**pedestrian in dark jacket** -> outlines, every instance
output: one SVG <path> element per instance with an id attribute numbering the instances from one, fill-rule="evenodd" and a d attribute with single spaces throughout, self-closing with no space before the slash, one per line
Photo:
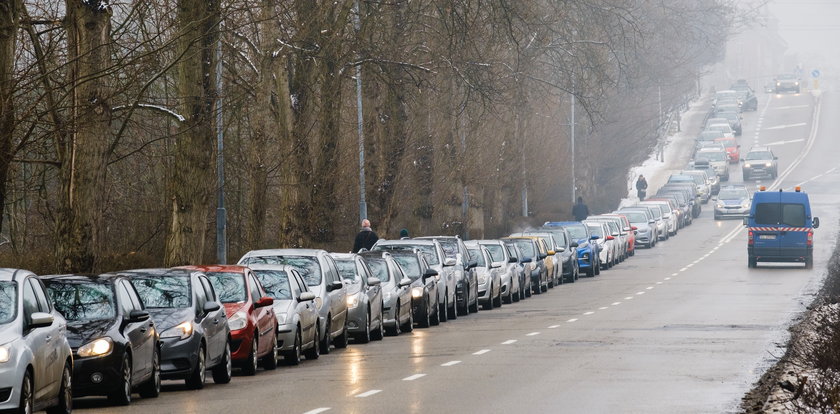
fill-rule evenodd
<path id="1" fill-rule="evenodd" d="M 404 228 L 400 230 L 400 238 L 403 239 L 408 239 L 410 238 L 409 233 L 407 229 Z"/>
<path id="2" fill-rule="evenodd" d="M 371 224 L 368 219 L 364 219 L 361 224 L 362 228 L 360 232 L 356 235 L 352 252 L 359 252 L 362 248 L 370 250 L 374 244 L 378 241 L 378 236 L 371 228 Z"/>
<path id="3" fill-rule="evenodd" d="M 576 221 L 581 221 L 586 219 L 589 215 L 589 210 L 586 204 L 583 203 L 582 197 L 578 197 L 576 202 L 572 209 L 572 213 Z"/>
<path id="4" fill-rule="evenodd" d="M 646 196 L 646 190 L 648 186 L 647 182 L 644 176 L 640 174 L 637 180 L 635 185 L 637 190 L 637 195 L 640 201 L 644 200 Z"/>

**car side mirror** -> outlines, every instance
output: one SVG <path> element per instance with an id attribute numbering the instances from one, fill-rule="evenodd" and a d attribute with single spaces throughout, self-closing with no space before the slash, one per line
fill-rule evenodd
<path id="1" fill-rule="evenodd" d="M 778 160 L 778 158 L 779 157 L 775 156 L 774 155 L 773 160 Z"/>
<path id="2" fill-rule="evenodd" d="M 472 269 L 478 266 L 478 265 L 477 261 L 471 261 L 467 264 L 466 269 L 467 270 Z"/>
<path id="3" fill-rule="evenodd" d="M 443 263 L 443 266 L 448 267 L 454 266 L 456 264 L 456 260 L 453 258 L 446 258 Z"/>
<path id="4" fill-rule="evenodd" d="M 35 312 L 31 314 L 30 321 L 28 325 L 29 328 L 35 328 L 51 326 L 54 321 L 54 318 L 52 314 L 43 312 Z"/>
<path id="5" fill-rule="evenodd" d="M 558 247 L 556 250 L 556 252 L 561 252 L 561 253 L 566 251 L 566 248 L 564 247 Z"/>
<path id="6" fill-rule="evenodd" d="M 508 263 L 516 263 L 518 260 L 518 258 L 516 257 L 511 256 L 508 260 Z"/>
<path id="7" fill-rule="evenodd" d="M 606 240 L 615 240 L 615 237 L 611 235 L 608 235 L 606 238 Z"/>
<path id="8" fill-rule="evenodd" d="M 273 305 L 274 301 L 273 298 L 269 297 L 262 297 L 254 304 L 255 308 L 257 308 L 269 306 Z"/>
<path id="9" fill-rule="evenodd" d="M 601 237 L 597 235 L 593 235 L 592 237 L 591 235 L 591 240 L 596 240 L 600 238 Z"/>
<path id="10" fill-rule="evenodd" d="M 399 287 L 403 287 L 408 286 L 412 283 L 411 279 L 406 277 L 399 281 Z"/>
<path id="11" fill-rule="evenodd" d="M 571 244 L 570 242 L 570 247 L 575 248 L 579 247 L 579 244 L 576 242 L 572 242 Z"/>
<path id="12" fill-rule="evenodd" d="M 547 253 L 548 256 L 554 256 L 556 253 L 556 251 L 554 250 L 549 250 Z"/>
<path id="13" fill-rule="evenodd" d="M 539 254 L 538 256 L 539 260 L 543 260 L 549 255 L 545 254 Z"/>
<path id="14" fill-rule="evenodd" d="M 812 220 L 812 225 L 814 229 L 818 228 L 820 223 L 820 222 L 818 217 L 814 217 Z"/>
<path id="15" fill-rule="evenodd" d="M 428 277 L 437 276 L 438 274 L 439 273 L 435 270 L 430 268 L 428 270 L 427 268 L 423 275 L 424 277 Z"/>
<path id="16" fill-rule="evenodd" d="M 221 309 L 221 305 L 217 302 L 213 301 L 207 301 L 202 309 L 205 314 L 208 313 L 217 311 Z"/>
<path id="17" fill-rule="evenodd" d="M 374 277 L 370 277 L 368 280 L 368 285 L 371 286 L 376 286 L 381 284 L 381 280 L 378 278 Z"/>
<path id="18" fill-rule="evenodd" d="M 492 269 L 497 268 L 501 268 L 502 264 L 502 262 L 491 262 L 490 268 Z"/>
<path id="19" fill-rule="evenodd" d="M 532 262 L 532 258 L 528 257 L 524 258 L 523 258 L 521 262 L 524 263 L 530 263 Z"/>
<path id="20" fill-rule="evenodd" d="M 126 318 L 126 322 L 131 323 L 142 322 L 147 320 L 151 317 L 148 311 L 142 310 L 131 310 Z"/>
<path id="21" fill-rule="evenodd" d="M 656 222 L 654 221 L 656 220 L 652 219 L 648 221 L 649 224 L 653 224 Z"/>
<path id="22" fill-rule="evenodd" d="M 327 286 L 327 291 L 331 291 L 340 289 L 344 287 L 343 283 L 340 281 L 332 281 L 334 282 L 330 282 Z"/>
<path id="23" fill-rule="evenodd" d="M 298 301 L 301 302 L 311 301 L 316 299 L 316 295 L 312 292 L 302 292 L 298 298 Z"/>

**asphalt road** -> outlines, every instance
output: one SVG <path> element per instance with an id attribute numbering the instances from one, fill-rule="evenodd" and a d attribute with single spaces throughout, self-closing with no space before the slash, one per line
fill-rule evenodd
<path id="1" fill-rule="evenodd" d="M 837 232 L 840 177 L 837 159 L 840 143 L 832 134 L 840 129 L 840 119 L 824 115 L 818 118 L 818 128 L 813 129 L 816 110 L 823 115 L 840 112 L 840 102 L 830 93 L 823 94 L 820 106 L 810 94 L 794 95 L 760 95 L 760 110 L 745 114 L 745 133 L 740 139 L 744 153 L 753 144 L 771 145 L 779 157 L 780 177 L 777 183 L 749 181 L 748 185 L 780 185 L 787 190 L 799 183 L 811 196 L 813 210 L 823 225 L 815 234 L 815 269 L 806 271 L 801 265 L 761 265 L 756 269 L 747 269 L 746 234 L 740 221 L 713 221 L 711 204 L 705 205 L 703 215 L 677 236 L 651 250 L 641 250 L 630 260 L 596 277 L 557 287 L 547 294 L 426 329 L 364 345 L 354 345 L 293 368 L 284 367 L 252 377 L 237 376 L 229 385 L 208 384 L 203 391 L 186 391 L 180 383 L 166 383 L 160 399 L 137 399 L 130 407 L 109 407 L 102 399 L 77 400 L 79 411 L 155 413 L 160 412 L 398 413 L 599 412 L 687 413 L 736 411 L 740 399 L 767 364 L 791 319 L 821 281 Z M 732 183 L 741 182 L 740 166 L 732 165 Z"/>

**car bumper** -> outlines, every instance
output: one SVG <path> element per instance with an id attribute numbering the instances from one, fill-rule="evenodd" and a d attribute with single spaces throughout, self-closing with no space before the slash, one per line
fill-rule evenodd
<path id="1" fill-rule="evenodd" d="M 185 379 L 189 376 L 198 360 L 198 354 L 201 341 L 201 336 L 194 333 L 188 339 L 170 338 L 165 338 L 161 339 L 161 378 L 166 380 L 173 379 Z"/>
<path id="2" fill-rule="evenodd" d="M 278 347 L 280 351 L 289 351 L 294 349 L 295 343 L 295 339 L 297 328 L 296 324 L 283 324 L 278 326 Z"/>
<path id="3" fill-rule="evenodd" d="M 383 305 L 383 324 L 389 328 L 393 327 L 397 325 L 397 314 L 398 310 L 396 307 L 397 302 L 395 298 L 392 297 L 387 301 Z"/>
<path id="4" fill-rule="evenodd" d="M 770 176 L 772 173 L 772 167 L 743 167 L 743 174 L 751 177 L 762 176 Z"/>
<path id="5" fill-rule="evenodd" d="M 73 376 L 73 397 L 79 397 L 93 395 L 106 395 L 118 387 L 121 374 L 121 365 L 124 351 L 119 352 L 115 349 L 112 353 L 104 357 L 92 358 L 83 358 L 75 357 L 74 361 Z"/>
<path id="6" fill-rule="evenodd" d="M 367 303 L 360 301 L 356 307 L 348 310 L 347 314 L 346 329 L 350 334 L 365 333 L 368 315 L 367 308 Z"/>
<path id="7" fill-rule="evenodd" d="M 748 252 L 749 256 L 753 257 L 760 262 L 805 262 L 805 259 L 813 256 L 813 247 L 803 248 L 764 248 L 748 247 Z"/>
<path id="8" fill-rule="evenodd" d="M 593 263 L 591 252 L 591 247 L 589 247 L 578 251 L 578 259 L 579 269 L 583 269 L 591 267 Z"/>
<path id="9" fill-rule="evenodd" d="M 20 399 L 20 390 L 23 379 L 25 364 L 19 363 L 19 355 L 15 355 L 13 350 L 13 355 L 11 359 L 5 363 L 0 364 L 0 410 L 17 410 Z"/>
<path id="10" fill-rule="evenodd" d="M 721 208 L 716 206 L 714 210 L 715 216 L 720 217 L 744 217 L 748 215 L 750 210 L 750 207 L 745 208 L 741 207 L 733 208 L 729 208 L 725 207 Z"/>
<path id="11" fill-rule="evenodd" d="M 254 326 L 247 326 L 239 330 L 231 331 L 231 360 L 235 362 L 248 360 L 250 356 L 253 340 Z"/>

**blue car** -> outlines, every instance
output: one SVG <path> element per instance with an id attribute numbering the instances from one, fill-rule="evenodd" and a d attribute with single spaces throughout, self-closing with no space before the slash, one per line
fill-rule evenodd
<path id="1" fill-rule="evenodd" d="M 748 229 L 748 267 L 755 268 L 758 262 L 797 262 L 805 264 L 805 268 L 809 269 L 813 267 L 813 230 L 819 227 L 819 219 L 812 216 L 811 208 L 808 196 L 797 187 L 792 191 L 766 191 L 763 186 L 754 194 L 750 211 L 744 222 Z"/>
<path id="2" fill-rule="evenodd" d="M 561 222 L 547 222 L 542 226 L 547 229 L 554 227 L 561 227 L 566 229 L 569 233 L 571 238 L 577 241 L 578 245 L 577 250 L 577 255 L 579 267 L 579 271 L 583 272 L 590 277 L 600 274 L 601 266 L 597 244 L 589 242 L 598 238 L 596 235 L 592 235 L 587 227 L 583 223 L 575 221 L 565 221 Z"/>

